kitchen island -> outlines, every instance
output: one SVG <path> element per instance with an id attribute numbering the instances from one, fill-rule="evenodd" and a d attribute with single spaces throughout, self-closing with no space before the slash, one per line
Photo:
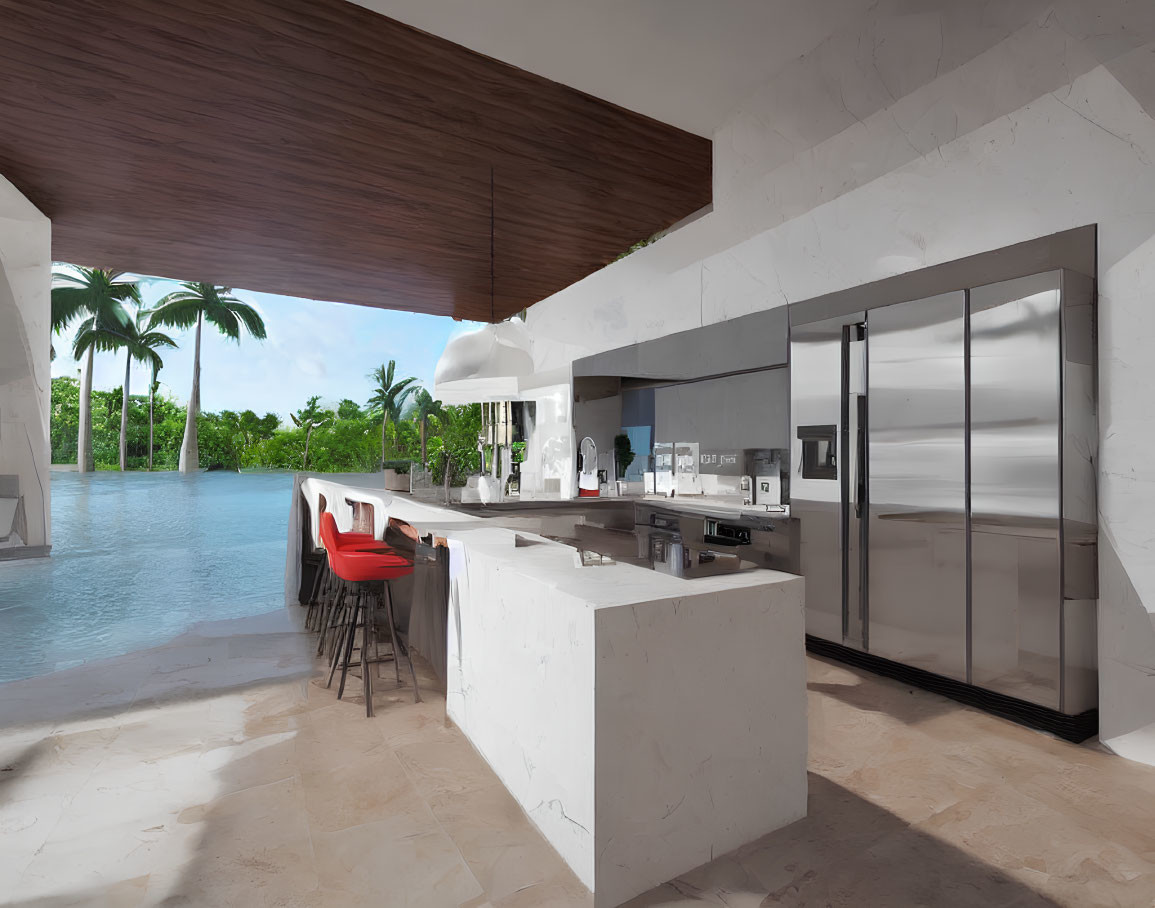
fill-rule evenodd
<path id="1" fill-rule="evenodd" d="M 425 532 L 449 537 L 457 553 L 452 573 L 448 626 L 447 715 L 461 728 L 534 822 L 595 896 L 595 906 L 613 906 L 806 814 L 806 712 L 802 578 L 776 571 L 754 570 L 687 580 L 623 563 L 583 567 L 575 549 L 532 533 L 501 527 L 499 519 L 484 519 L 372 488 L 374 476 L 298 480 L 300 505 L 328 484 L 328 500 L 368 500 Z"/>

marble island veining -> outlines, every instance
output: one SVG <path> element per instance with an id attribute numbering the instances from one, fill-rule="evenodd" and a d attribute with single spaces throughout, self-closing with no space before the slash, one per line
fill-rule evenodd
<path id="1" fill-rule="evenodd" d="M 806 719 L 802 577 L 762 568 L 689 580 L 622 563 L 583 567 L 573 548 L 531 532 L 369 487 L 375 476 L 306 479 L 307 496 L 325 484 L 328 501 L 369 500 L 424 532 L 447 536 L 454 550 L 447 631 L 446 710 L 547 839 L 593 894 L 596 906 L 614 906 L 674 876 L 806 815 Z"/>

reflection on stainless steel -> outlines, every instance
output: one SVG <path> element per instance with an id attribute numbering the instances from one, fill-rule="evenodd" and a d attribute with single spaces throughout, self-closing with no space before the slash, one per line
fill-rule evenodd
<path id="1" fill-rule="evenodd" d="M 1095 608 L 1097 564 L 1094 461 L 1096 442 L 1093 285 L 1090 279 L 1066 272 L 1053 272 L 933 298 L 896 304 L 792 329 L 792 429 L 795 469 L 791 511 L 801 522 L 801 565 L 807 580 L 807 632 L 1073 715 L 1093 707 L 1096 701 Z M 802 472 L 810 443 L 829 429 L 839 438 L 835 470 Z M 858 385 L 858 323 L 866 321 L 866 387 Z M 855 521 L 864 506 L 870 518 L 861 539 Z M 858 599 L 860 577 L 867 595 Z M 864 537 L 868 554 L 858 551 Z"/>
<path id="2" fill-rule="evenodd" d="M 1062 271 L 1062 483 L 1062 520 L 1060 526 L 1063 560 L 1061 711 L 1074 714 L 1095 707 L 1098 700 L 1097 671 L 1097 627 L 1096 604 L 1098 590 L 1097 515 L 1095 459 L 1098 439 L 1097 409 L 1095 395 L 1095 363 L 1094 286 L 1089 277 Z"/>
<path id="3" fill-rule="evenodd" d="M 868 592 L 868 565 L 866 559 L 866 511 L 868 504 L 868 490 L 866 354 L 865 325 L 856 324 L 843 326 L 842 413 L 843 423 L 839 441 L 839 455 L 842 466 L 840 477 L 843 500 L 841 516 L 841 530 L 845 551 L 843 574 L 843 637 L 847 644 L 869 649 Z"/>
<path id="4" fill-rule="evenodd" d="M 636 504 L 637 555 L 648 559 L 654 569 L 689 578 L 756 568 L 764 568 L 799 573 L 798 544 L 798 521 L 791 517 L 752 512 L 730 513 L 712 513 L 708 503 L 686 505 L 645 502 Z"/>
<path id="5" fill-rule="evenodd" d="M 979 288 L 971 293 L 971 497 L 974 516 L 1003 515 L 1030 521 L 1032 536 L 994 535 L 977 529 L 972 536 L 972 616 L 973 678 L 978 685 L 1054 708 L 1059 707 L 1061 576 L 1059 530 L 1060 504 L 1060 297 L 1057 273 Z"/>
<path id="6" fill-rule="evenodd" d="M 798 573 L 798 522 L 790 517 L 762 512 L 716 512 L 708 502 L 682 503 L 635 502 L 628 505 L 630 515 L 627 525 L 623 525 L 616 508 L 613 525 L 599 526 L 588 523 L 572 523 L 564 535 L 552 537 L 573 546 L 583 553 L 595 553 L 618 562 L 644 567 L 686 579 L 764 568 Z"/>
<path id="7" fill-rule="evenodd" d="M 841 425 L 841 393 L 843 326 L 861 321 L 864 315 L 859 313 L 843 318 L 794 327 L 791 331 L 790 359 L 791 377 L 791 432 L 792 445 L 791 512 L 799 520 L 800 534 L 799 556 L 801 572 L 806 578 L 806 629 L 809 634 L 842 643 L 844 638 L 844 612 L 843 591 L 845 556 L 842 543 L 842 519 L 841 474 L 837 446 Z M 824 470 L 831 442 L 834 446 L 833 471 Z"/>
<path id="8" fill-rule="evenodd" d="M 868 314 L 869 350 L 869 564 L 870 652 L 959 680 L 966 680 L 965 369 L 964 357 L 965 295 L 961 292 L 872 310 Z M 940 515 L 936 521 L 919 521 L 916 516 L 930 512 Z"/>

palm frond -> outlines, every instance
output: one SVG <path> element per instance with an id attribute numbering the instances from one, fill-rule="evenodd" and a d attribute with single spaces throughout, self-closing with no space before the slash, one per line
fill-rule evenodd
<path id="1" fill-rule="evenodd" d="M 145 348 L 154 349 L 161 347 L 174 348 L 178 346 L 175 340 L 161 332 L 149 331 L 139 335 L 139 341 Z"/>
<path id="2" fill-rule="evenodd" d="M 267 330 L 262 318 L 255 308 L 250 305 L 239 300 L 228 303 L 230 311 L 239 318 L 251 336 L 260 340 L 267 339 Z"/>
<path id="3" fill-rule="evenodd" d="M 58 334 L 80 314 L 99 315 L 104 323 L 122 327 L 132 319 L 123 304 L 129 302 L 140 305 L 139 286 L 133 281 L 120 279 L 124 273 L 77 266 L 58 266 L 53 270 L 53 285 L 51 291 L 51 326 Z"/>
<path id="4" fill-rule="evenodd" d="M 183 291 L 175 291 L 162 298 L 150 312 L 148 324 L 149 329 L 160 326 L 182 329 L 187 329 L 195 325 L 201 310 L 200 299 Z"/>
<path id="5" fill-rule="evenodd" d="M 87 353 L 90 348 L 97 352 L 114 352 L 125 345 L 125 338 L 123 334 L 98 326 L 86 328 L 82 325 L 78 331 L 73 346 L 73 358 L 79 360 Z"/>
<path id="6" fill-rule="evenodd" d="M 58 334 L 79 315 L 88 309 L 89 296 L 85 289 L 78 286 L 64 285 L 51 288 L 51 327 L 53 332 Z"/>
<path id="7" fill-rule="evenodd" d="M 239 342 L 243 329 L 258 340 L 267 338 L 267 331 L 263 321 L 256 309 L 233 296 L 230 288 L 202 282 L 183 282 L 178 289 L 168 294 L 160 300 L 150 314 L 149 326 L 168 326 L 183 329 L 193 327 L 200 316 L 228 338 Z"/>
<path id="8" fill-rule="evenodd" d="M 205 305 L 202 310 L 206 321 L 215 326 L 228 339 L 239 342 L 241 335 L 240 323 L 232 311 L 224 305 Z"/>

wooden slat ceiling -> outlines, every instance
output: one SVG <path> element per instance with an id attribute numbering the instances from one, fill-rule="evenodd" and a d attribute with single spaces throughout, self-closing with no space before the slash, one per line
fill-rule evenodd
<path id="1" fill-rule="evenodd" d="M 0 171 L 52 220 L 55 259 L 256 290 L 483 320 L 502 319 L 594 271 L 630 246 L 710 203 L 711 149 L 709 141 L 622 109 L 387 19 L 344 0 L 0 0 Z"/>

